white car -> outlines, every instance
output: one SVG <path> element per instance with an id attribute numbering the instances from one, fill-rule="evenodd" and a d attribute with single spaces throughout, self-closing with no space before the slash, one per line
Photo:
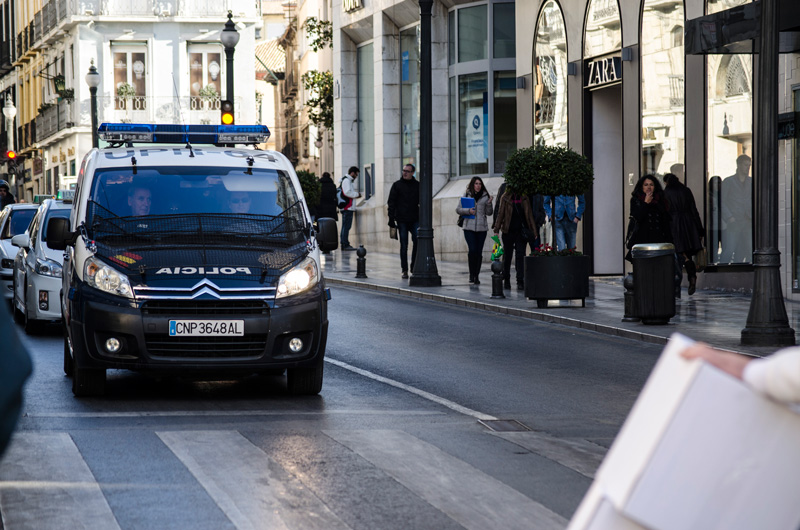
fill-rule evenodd
<path id="1" fill-rule="evenodd" d="M 11 302 L 13 295 L 13 278 L 14 260 L 18 249 L 11 244 L 11 238 L 24 232 L 28 227 L 38 208 L 37 204 L 20 203 L 6 206 L 0 213 L 0 297 Z"/>
<path id="2" fill-rule="evenodd" d="M 53 250 L 46 243 L 47 226 L 52 219 L 57 218 L 69 219 L 72 204 L 48 198 L 39 208 L 26 231 L 12 238 L 11 244 L 20 248 L 15 258 L 14 279 L 14 297 L 13 301 L 15 314 L 23 323 L 27 334 L 36 331 L 44 321 L 60 320 L 62 316 L 60 298 L 63 256 L 63 251 Z"/>

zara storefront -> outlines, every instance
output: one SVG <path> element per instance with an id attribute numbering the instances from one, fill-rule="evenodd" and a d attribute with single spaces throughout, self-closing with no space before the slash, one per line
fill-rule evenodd
<path id="1" fill-rule="evenodd" d="M 583 251 L 593 256 L 594 275 L 619 275 L 629 267 L 624 260 L 624 241 L 631 192 L 641 175 L 674 173 L 691 188 L 706 229 L 705 241 L 711 265 L 699 281 L 701 286 L 743 290 L 752 289 L 753 214 L 754 150 L 754 93 L 758 88 L 753 75 L 758 60 L 751 54 L 686 54 L 684 43 L 687 21 L 750 3 L 746 0 L 537 0 L 517 4 L 517 75 L 524 78 L 526 89 L 518 91 L 517 115 L 519 145 L 565 145 L 587 156 L 595 167 L 595 182 L 588 198 L 582 233 Z M 781 275 L 786 296 L 798 296 L 800 253 L 798 233 L 798 167 L 795 140 L 779 141 L 779 248 L 782 258 Z M 780 113 L 800 110 L 800 72 L 797 52 L 780 55 Z M 534 35 L 522 37 L 519 28 L 534 25 Z"/>

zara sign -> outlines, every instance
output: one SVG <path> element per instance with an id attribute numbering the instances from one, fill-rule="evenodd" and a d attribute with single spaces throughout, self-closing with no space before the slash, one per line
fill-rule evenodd
<path id="1" fill-rule="evenodd" d="M 585 87 L 591 90 L 618 83 L 622 81 L 622 63 L 620 55 L 619 56 L 605 57 L 592 60 L 586 63 L 584 75 L 585 83 Z"/>

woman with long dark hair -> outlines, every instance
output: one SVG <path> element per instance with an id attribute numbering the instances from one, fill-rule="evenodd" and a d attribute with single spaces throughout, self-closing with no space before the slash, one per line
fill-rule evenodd
<path id="1" fill-rule="evenodd" d="M 631 218 L 629 228 L 630 237 L 626 241 L 628 252 L 625 259 L 631 260 L 630 250 L 633 245 L 645 243 L 672 243 L 673 241 L 670 225 L 670 213 L 669 204 L 659 181 L 652 175 L 645 175 L 639 179 L 631 195 L 630 204 L 630 214 Z"/>
<path id="2" fill-rule="evenodd" d="M 664 193 L 670 206 L 671 230 L 676 253 L 680 267 L 677 272 L 681 275 L 676 278 L 678 289 L 682 278 L 682 269 L 686 269 L 688 281 L 689 281 L 688 294 L 693 295 L 696 289 L 696 268 L 692 257 L 703 248 L 704 227 L 691 190 L 682 183 L 677 176 L 668 172 L 664 177 L 665 186 Z"/>
<path id="3" fill-rule="evenodd" d="M 473 198 L 475 202 L 474 208 L 463 208 L 460 201 L 456 210 L 459 216 L 463 216 L 463 222 L 461 226 L 463 230 L 468 249 L 469 283 L 480 284 L 479 275 L 483 258 L 482 253 L 488 229 L 487 216 L 491 216 L 493 212 L 492 197 L 486 190 L 481 177 L 472 177 L 463 196 Z"/>

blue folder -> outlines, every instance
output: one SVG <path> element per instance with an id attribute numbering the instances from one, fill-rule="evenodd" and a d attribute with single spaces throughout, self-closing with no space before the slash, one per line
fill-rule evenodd
<path id="1" fill-rule="evenodd" d="M 475 208 L 475 202 L 474 198 L 470 197 L 461 197 L 461 207 L 464 209 L 470 209 Z M 475 219 L 475 215 L 464 215 L 463 217 L 467 219 Z"/>

